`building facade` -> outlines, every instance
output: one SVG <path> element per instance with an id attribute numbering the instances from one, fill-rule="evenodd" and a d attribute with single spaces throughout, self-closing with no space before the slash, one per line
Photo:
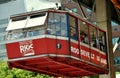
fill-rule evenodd
<path id="1" fill-rule="evenodd" d="M 120 63 L 120 40 L 119 42 L 120 38 L 120 25 L 116 25 L 112 27 L 112 33 L 113 37 L 112 42 L 113 40 L 113 47 L 117 41 L 119 45 L 117 47 L 114 53 L 114 59 L 115 67 L 119 68 L 118 69 L 116 70 L 120 71 L 120 67 L 119 67 Z"/>
<path id="2" fill-rule="evenodd" d="M 8 1 L 5 0 L 4 1 L 0 1 L 0 59 L 7 59 L 6 49 L 5 45 L 6 41 L 6 28 L 8 24 L 10 15 L 12 15 L 25 12 L 26 10 L 25 9 L 24 0 L 6 0 Z"/>

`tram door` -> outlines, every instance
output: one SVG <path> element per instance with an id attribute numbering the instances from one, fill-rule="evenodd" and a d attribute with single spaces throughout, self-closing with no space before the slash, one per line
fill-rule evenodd
<path id="1" fill-rule="evenodd" d="M 48 44 L 49 49 L 48 47 L 49 50 L 50 48 L 50 47 L 51 47 L 51 48 L 51 49 L 50 52 L 53 52 L 55 54 L 61 54 L 62 51 L 62 54 L 68 54 L 67 48 L 68 50 L 67 37 L 68 34 L 67 29 L 67 17 L 66 13 L 61 13 L 49 12 L 48 21 L 47 34 L 48 34 L 54 38 L 55 39 L 51 42 L 49 43 L 53 43 L 52 44 Z M 52 45 L 54 44 L 54 48 L 53 46 L 52 48 L 51 46 Z M 64 47 L 65 46 L 67 47 Z"/>

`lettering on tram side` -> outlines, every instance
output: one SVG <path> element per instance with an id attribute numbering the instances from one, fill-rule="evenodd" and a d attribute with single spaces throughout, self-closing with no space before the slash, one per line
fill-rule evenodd
<path id="1" fill-rule="evenodd" d="M 95 54 L 92 54 L 91 52 L 91 59 L 95 59 Z"/>
<path id="2" fill-rule="evenodd" d="M 24 56 L 34 55 L 35 53 L 34 54 L 34 49 L 33 44 L 31 40 L 27 41 L 25 41 L 19 42 L 20 49 L 20 53 Z"/>
<path id="3" fill-rule="evenodd" d="M 107 64 L 107 60 L 102 58 L 101 59 L 101 63 L 106 64 Z"/>
<path id="4" fill-rule="evenodd" d="M 86 57 L 90 58 L 90 52 L 88 52 L 84 50 L 81 49 L 81 55 L 85 56 Z"/>
<path id="5" fill-rule="evenodd" d="M 75 47 L 71 46 L 71 52 L 77 54 L 81 54 L 81 55 L 86 57 L 89 58 L 93 59 L 94 61 L 96 58 L 97 61 L 103 63 L 103 64 L 107 64 L 107 60 L 103 58 L 102 58 L 99 56 L 89 52 L 82 49 L 80 51 L 82 52 L 79 52 L 79 49 Z"/>
<path id="6" fill-rule="evenodd" d="M 79 54 L 79 49 L 71 46 L 71 52 L 76 53 L 74 54 Z"/>

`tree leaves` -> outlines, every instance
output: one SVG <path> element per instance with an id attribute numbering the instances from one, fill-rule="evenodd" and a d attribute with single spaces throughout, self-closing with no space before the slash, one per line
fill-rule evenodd
<path id="1" fill-rule="evenodd" d="M 0 59 L 0 78 L 53 78 L 53 77 L 43 74 L 41 74 L 34 72 L 24 70 L 20 69 L 14 68 L 11 70 L 9 70 L 7 63 L 7 61 L 1 61 Z"/>

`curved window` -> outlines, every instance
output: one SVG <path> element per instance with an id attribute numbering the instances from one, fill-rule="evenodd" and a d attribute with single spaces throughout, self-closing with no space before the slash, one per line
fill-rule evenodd
<path id="1" fill-rule="evenodd" d="M 7 35 L 7 40 L 12 40 L 21 38 L 25 38 L 25 32 L 23 32 L 19 30 L 15 31 L 9 31 Z"/>
<path id="2" fill-rule="evenodd" d="M 7 40 L 11 40 L 23 38 L 27 38 L 36 36 L 45 34 L 45 28 L 42 28 L 38 26 L 39 27 L 28 28 L 30 29 L 19 30 L 9 31 L 7 35 Z"/>
<path id="3" fill-rule="evenodd" d="M 69 16 L 69 21 L 70 33 L 71 38 L 76 39 L 77 39 L 77 28 L 76 30 L 77 26 L 77 19 L 75 17 Z"/>
<path id="4" fill-rule="evenodd" d="M 85 23 L 87 22 L 79 21 L 80 23 L 80 38 L 81 42 L 86 43 L 84 44 L 88 44 L 89 43 L 88 34 L 88 25 Z"/>
<path id="5" fill-rule="evenodd" d="M 33 30 L 33 35 L 36 36 L 40 34 L 40 31 L 39 30 L 35 30 L 34 32 Z"/>
<path id="6" fill-rule="evenodd" d="M 27 37 L 32 37 L 33 35 L 33 31 L 28 31 L 27 33 Z"/>
<path id="7" fill-rule="evenodd" d="M 50 12 L 49 15 L 48 19 L 49 17 L 48 22 L 48 26 L 46 30 L 46 34 L 48 34 L 60 36 L 67 36 L 67 25 L 66 14 L 54 13 Z"/>
<path id="8" fill-rule="evenodd" d="M 104 32 L 100 30 L 98 30 L 98 35 L 99 45 L 99 49 L 104 52 L 106 52 L 106 45 L 107 47 L 106 42 L 106 36 L 105 32 Z"/>
<path id="9" fill-rule="evenodd" d="M 89 29 L 90 33 L 90 45 L 93 47 L 98 48 L 99 44 L 98 43 L 98 35 L 97 28 L 96 28 L 92 26 L 90 26 L 90 31 Z"/>

